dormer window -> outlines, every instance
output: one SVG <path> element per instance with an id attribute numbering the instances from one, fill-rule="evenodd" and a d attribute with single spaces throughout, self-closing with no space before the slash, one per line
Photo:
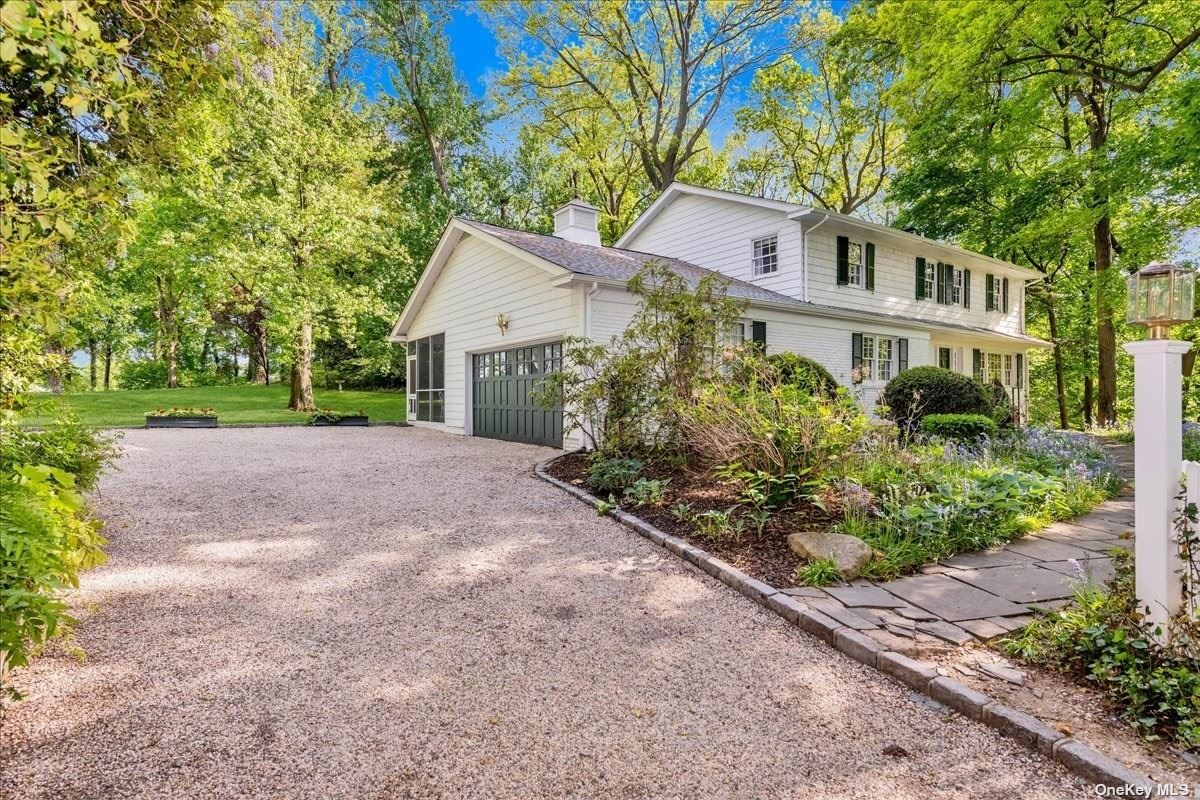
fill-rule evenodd
<path id="1" fill-rule="evenodd" d="M 753 275 L 758 276 L 772 274 L 778 272 L 778 239 L 777 234 L 753 240 L 752 245 L 752 257 Z"/>

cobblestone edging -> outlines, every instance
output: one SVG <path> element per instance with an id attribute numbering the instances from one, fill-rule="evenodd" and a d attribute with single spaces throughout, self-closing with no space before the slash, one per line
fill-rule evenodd
<path id="1" fill-rule="evenodd" d="M 618 509 L 609 514 L 613 519 L 666 549 L 855 660 L 879 670 L 908 687 L 1053 759 L 1087 782 L 1139 793 L 1130 796 L 1152 796 L 1157 784 L 1089 746 L 1066 735 L 1033 716 L 1010 707 L 947 676 L 940 675 L 936 666 L 888 649 L 877 640 L 804 603 L 802 599 L 784 593 L 678 537 L 672 536 L 628 512 Z M 588 492 L 549 475 L 544 468 L 561 456 L 556 456 L 536 465 L 534 475 L 596 508 L 601 501 Z"/>

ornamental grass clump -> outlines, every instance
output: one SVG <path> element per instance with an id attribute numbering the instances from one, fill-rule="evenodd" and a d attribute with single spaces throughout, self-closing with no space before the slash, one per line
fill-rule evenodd
<path id="1" fill-rule="evenodd" d="M 735 373 L 751 375 L 746 381 L 718 381 L 700 389 L 680 411 L 681 426 L 687 442 L 689 460 L 700 469 L 716 469 L 725 480 L 736 485 L 752 505 L 778 505 L 795 495 L 815 490 L 840 457 L 863 437 L 870 424 L 846 389 L 838 389 L 832 397 L 815 396 L 800 385 L 770 379 L 770 371 L 754 353 L 744 353 Z M 755 502 L 759 494 L 778 498 L 770 502 Z"/>

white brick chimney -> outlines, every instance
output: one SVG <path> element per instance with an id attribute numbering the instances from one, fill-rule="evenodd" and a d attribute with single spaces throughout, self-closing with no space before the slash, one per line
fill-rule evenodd
<path id="1" fill-rule="evenodd" d="M 578 198 L 574 198 L 554 212 L 555 229 L 554 235 L 565 240 L 577 243 L 599 246 L 601 242 L 598 229 L 599 209 Z"/>

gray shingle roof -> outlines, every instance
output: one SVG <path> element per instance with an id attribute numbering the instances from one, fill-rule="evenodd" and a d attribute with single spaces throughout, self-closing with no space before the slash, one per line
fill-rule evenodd
<path id="1" fill-rule="evenodd" d="M 512 245 L 574 273 L 598 278 L 625 281 L 632 277 L 649 261 L 657 262 L 677 273 L 693 285 L 705 276 L 717 274 L 712 271 L 681 260 L 632 250 L 575 243 L 554 236 L 520 231 L 463 218 L 458 218 L 466 224 L 495 236 Z M 796 304 L 801 302 L 785 295 L 742 281 L 719 275 L 728 285 L 727 294 L 743 300 Z"/>
<path id="2" fill-rule="evenodd" d="M 459 217 L 461 222 L 487 233 L 573 273 L 603 279 L 625 281 L 632 277 L 649 261 L 660 263 L 680 275 L 693 286 L 703 277 L 716 274 L 726 283 L 728 296 L 751 302 L 766 302 L 794 306 L 797 312 L 809 311 L 814 314 L 845 319 L 873 319 L 893 324 L 912 325 L 926 329 L 946 328 L 967 333 L 996 337 L 1032 344 L 1044 344 L 1043 340 L 1031 336 L 1008 334 L 988 329 L 946 322 L 938 322 L 888 313 L 846 309 L 804 301 L 717 273 L 682 260 L 632 250 L 575 243 L 550 235 L 526 232 Z"/>

